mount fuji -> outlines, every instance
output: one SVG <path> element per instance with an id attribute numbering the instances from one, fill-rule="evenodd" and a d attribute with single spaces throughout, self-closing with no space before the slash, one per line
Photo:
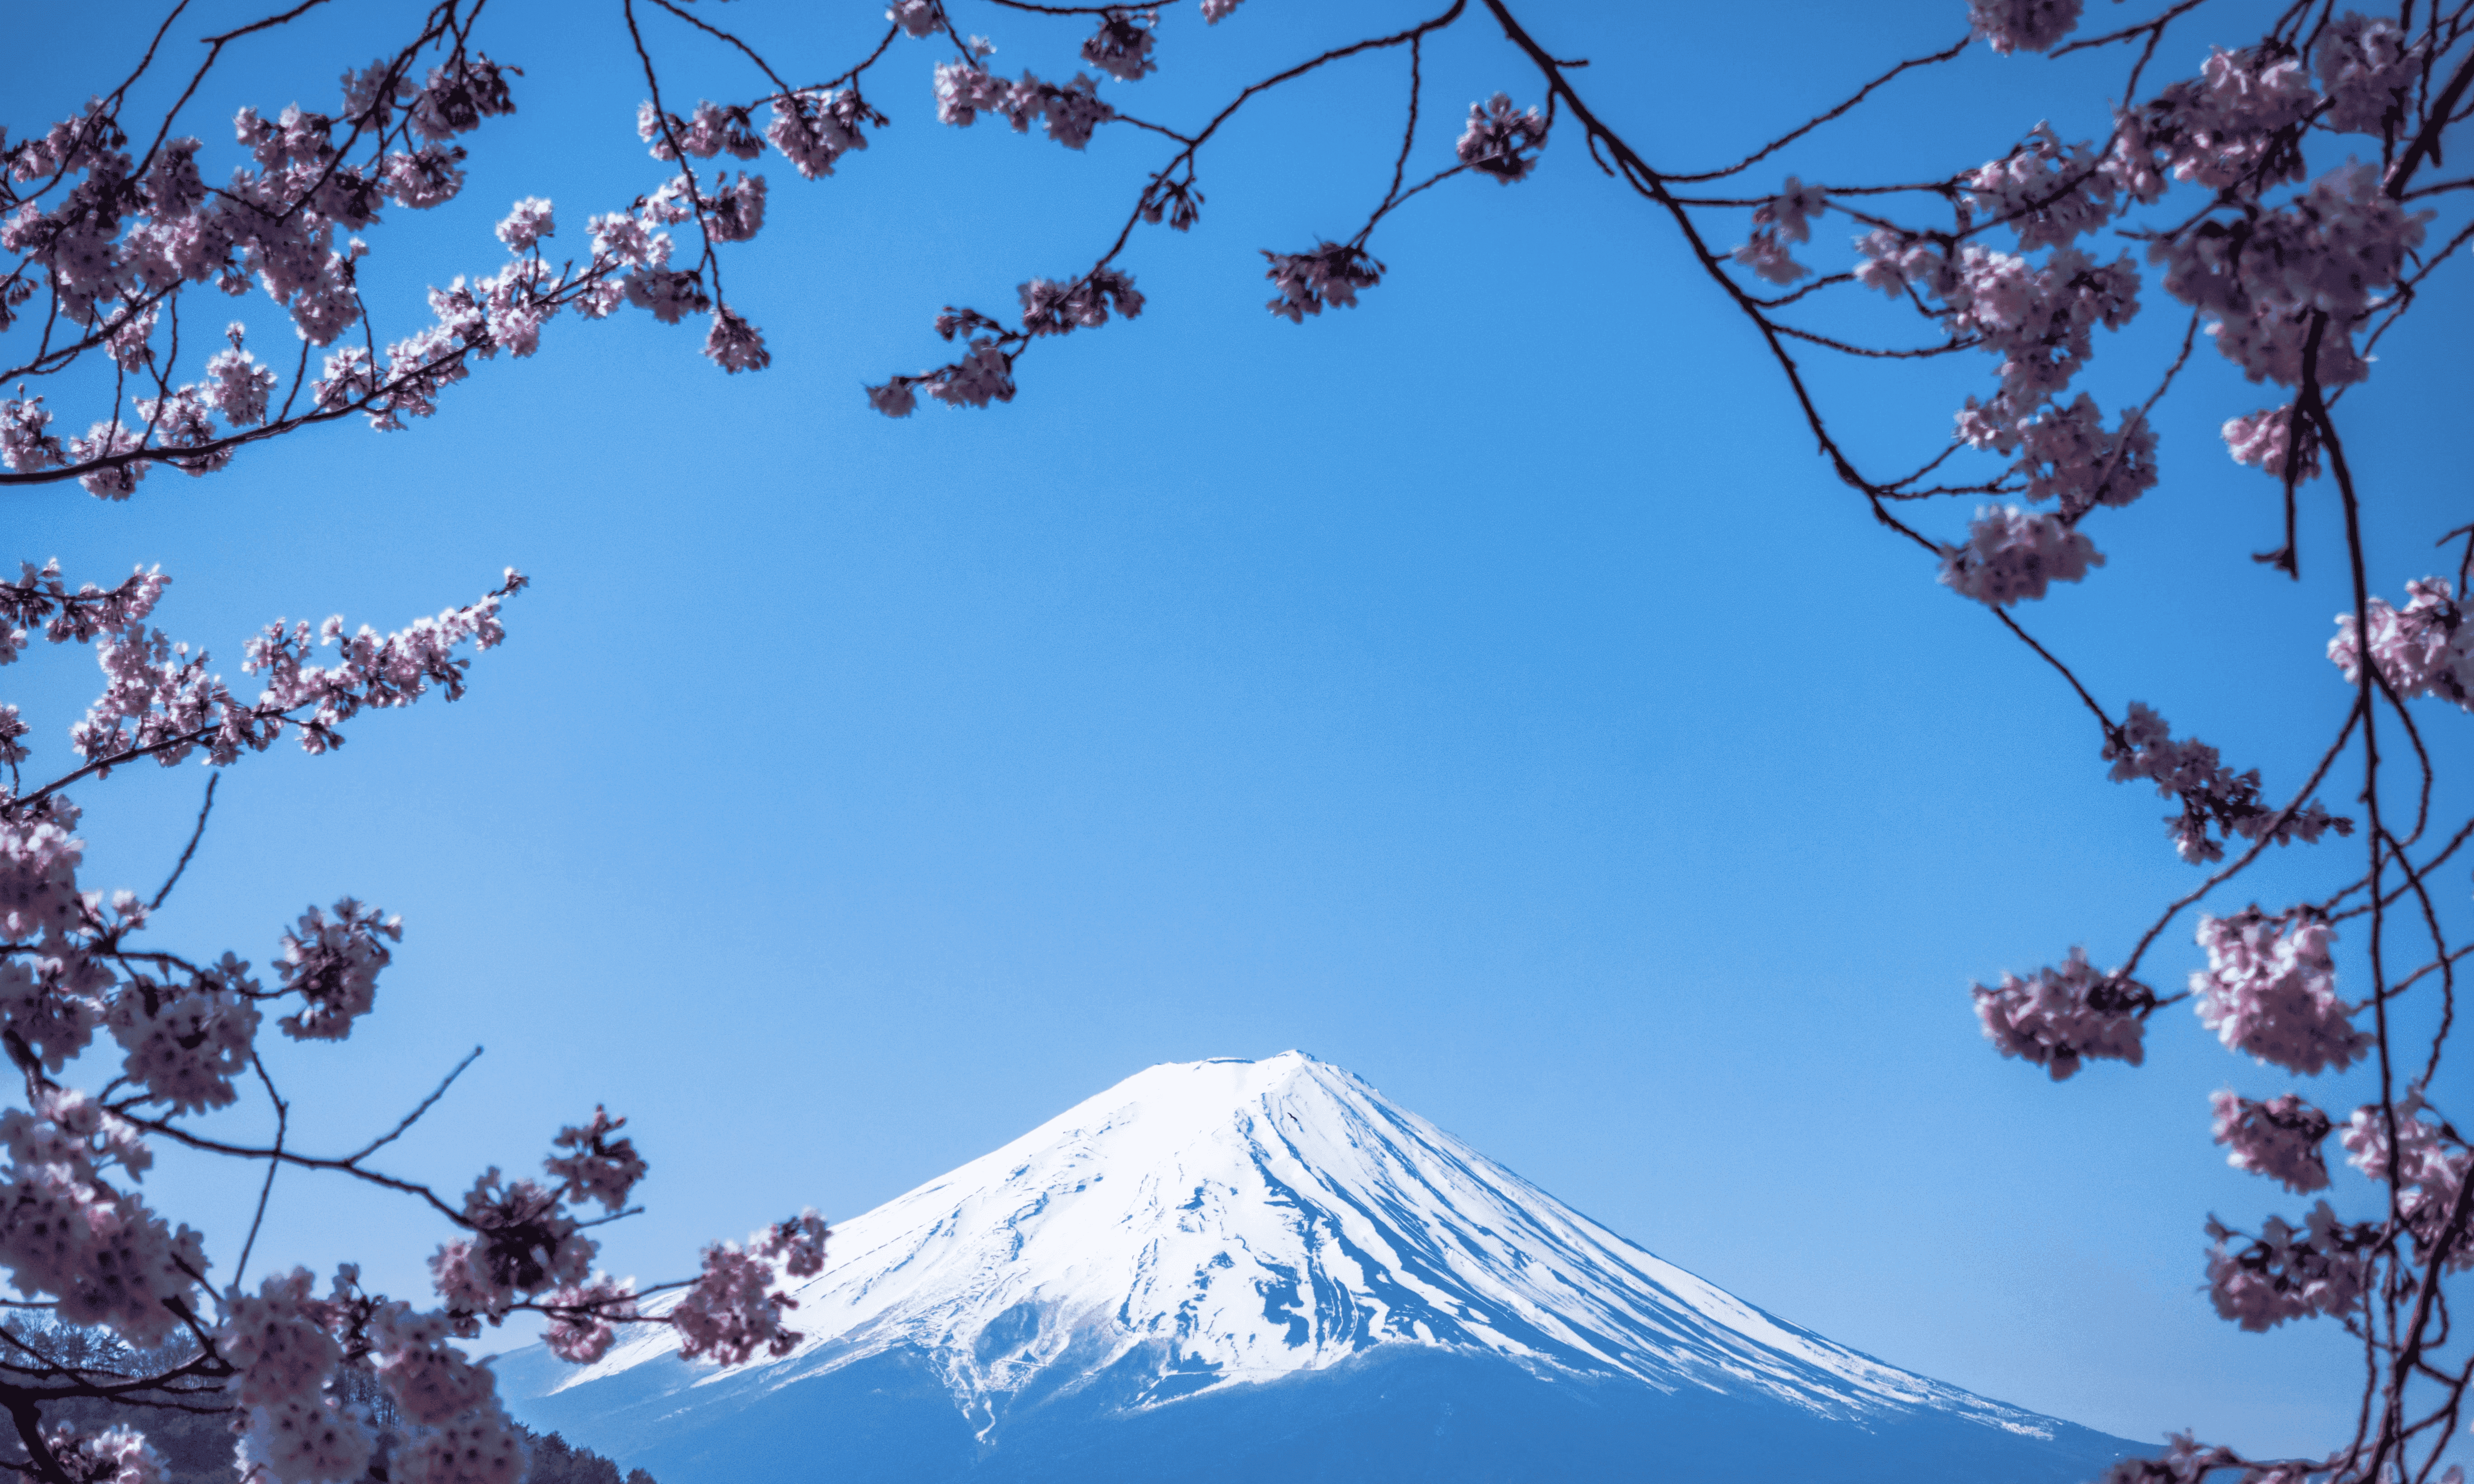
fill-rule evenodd
<path id="1" fill-rule="evenodd" d="M 1267 1060 L 1162 1065 L 1139 1073 L 987 1155 L 835 1229 L 826 1270 L 795 1290 L 803 1342 L 788 1355 L 724 1373 L 681 1361 L 667 1328 L 644 1334 L 585 1369 L 562 1365 L 537 1347 L 500 1359 L 500 1388 L 516 1414 L 679 1484 L 759 1478 L 885 1484 L 1292 1480 L 1643 1480 L 2057 1484 L 2088 1479 L 2137 1446 L 1900 1370 L 1773 1317 L 1611 1233 L 1338 1067 L 1292 1051 Z"/>

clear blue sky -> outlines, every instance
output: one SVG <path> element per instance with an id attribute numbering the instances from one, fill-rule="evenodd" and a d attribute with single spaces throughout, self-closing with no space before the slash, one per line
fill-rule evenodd
<path id="1" fill-rule="evenodd" d="M 292 914 L 350 891 L 406 918 L 376 1018 L 348 1044 L 282 1054 L 303 1139 L 341 1147 L 385 1126 L 476 1040 L 490 1050 L 395 1162 L 445 1185 L 536 1161 L 551 1131 L 606 1099 L 651 1157 L 650 1214 L 611 1233 L 612 1267 L 652 1279 L 686 1273 L 698 1244 L 807 1204 L 856 1214 L 1152 1063 L 1303 1048 L 1342 1065 L 1650 1249 L 1831 1337 L 1986 1394 L 2141 1439 L 2186 1425 L 2260 1451 L 2329 1448 L 2350 1424 L 2351 1350 L 2334 1329 L 2239 1334 L 2199 1295 L 2202 1219 L 2294 1208 L 2206 1141 L 2208 1091 L 2286 1089 L 2169 1010 L 2142 1071 L 2107 1065 L 2055 1088 L 1980 1041 L 1966 985 L 2087 945 L 2109 964 L 2186 882 L 2149 793 L 2105 783 L 2092 728 L 2063 688 L 1830 480 L 1747 330 L 1687 266 L 1669 228 L 1559 139 L 1533 182 L 1455 181 L 1397 216 L 1373 245 L 1392 274 L 1359 307 L 1298 327 L 1266 315 L 1258 252 L 1351 231 L 1387 177 L 1402 77 L 1381 61 L 1304 86 L 1237 126 L 1205 166 L 1202 227 L 1137 238 L 1145 318 L 1039 348 L 1013 406 L 887 422 L 865 410 L 861 382 L 934 363 L 939 304 L 1009 309 L 1015 282 L 1085 265 L 1156 151 L 1122 131 L 1075 156 L 1038 137 L 934 124 L 928 43 L 905 41 L 872 98 L 897 120 L 833 180 L 805 185 L 776 157 L 765 232 L 729 258 L 733 297 L 770 336 L 773 370 L 728 380 L 645 315 L 556 326 L 538 359 L 491 365 L 410 433 L 334 429 L 255 452 L 206 482 L 158 471 L 126 507 L 62 489 L 9 495 L 11 550 L 94 578 L 158 562 L 177 578 L 158 621 L 237 667 L 250 630 L 277 614 L 394 625 L 479 592 L 509 562 L 536 577 L 464 703 L 361 720 L 339 757 L 275 754 L 235 769 L 164 935 L 264 963 Z M 2136 509 L 2090 523 L 2111 564 L 2028 614 L 2112 706 L 2140 698 L 2290 789 L 2348 700 L 2320 651 L 2342 597 L 2333 511 L 2309 495 L 2298 587 L 2245 559 L 2274 542 L 2274 486 L 2224 460 L 2215 424 L 2268 400 L 2205 351 L 2162 427 L 2166 483 Z M 1958 0 L 1888 7 L 1528 7 L 1653 159 L 1697 169 L 1965 24 Z M 555 199 L 561 244 L 661 177 L 631 132 L 638 96 L 615 12 L 507 4 L 487 49 L 524 67 L 518 116 L 481 131 L 463 201 L 373 234 L 380 324 L 408 329 L 424 284 L 498 262 L 489 227 L 520 194 Z M 2045 116 L 2070 137 L 2101 131 L 2109 69 L 1978 54 L 1860 118 L 1865 150 L 1809 152 L 1756 178 L 1928 175 L 1992 155 Z M 2462 287 L 2443 281 L 2345 414 L 2371 495 L 2374 580 L 2395 592 L 2467 494 L 2418 419 L 2467 400 Z M 1214 31 L 1173 18 L 1157 78 L 1106 92 L 1184 120 L 1245 76 L 1408 9 L 1252 0 Z M 189 126 L 216 140 L 233 106 L 319 105 L 414 12 L 357 3 L 241 58 Z M 285 1179 L 271 1256 L 323 1267 L 349 1256 L 401 1292 L 439 1235 L 418 1211 Z M 12 131 L 57 116 L 116 74 L 137 33 L 64 6 L 11 4 Z M 187 767 L 85 788 L 93 881 L 152 886 L 177 850 L 203 778 Z M 1859 447 L 1888 462 L 1934 448 L 1989 360 L 1913 378 L 1824 365 L 1818 380 Z M 731 7 L 811 74 L 872 40 L 874 8 Z M 1536 84 L 1473 23 L 1433 56 L 1434 156 L 1470 97 Z M 8 677 L 53 758 L 95 681 L 85 657 L 41 654 Z M 2092 385 L 2109 406 L 2150 373 L 2180 323 L 2152 285 L 2140 324 L 2102 343 Z M 1078 33 L 964 8 L 1008 66 L 1068 73 Z M 247 1194 L 171 1167 L 158 1178 L 177 1213 L 211 1212 L 223 1263 Z M 682 91 L 737 95 L 756 87 L 674 34 Z M 2341 869 L 2290 851 L 2259 874 L 2271 905 Z M 2224 30 L 2175 35 L 2157 64 L 2187 72 Z M 2171 988 L 2195 956 L 2177 929 L 2151 967 Z M 2432 713 L 2430 732 L 2462 758 L 2464 718 Z"/>

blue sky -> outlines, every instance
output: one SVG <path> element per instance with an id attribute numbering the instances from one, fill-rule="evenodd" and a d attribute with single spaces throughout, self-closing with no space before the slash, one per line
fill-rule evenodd
<path id="1" fill-rule="evenodd" d="M 1157 151 L 1123 131 L 1078 156 L 1035 136 L 935 125 L 927 42 L 904 42 L 870 97 L 896 121 L 834 179 L 805 185 L 776 158 L 765 232 L 728 259 L 732 297 L 769 335 L 773 369 L 727 379 L 645 315 L 555 326 L 537 359 L 491 365 L 406 434 L 335 428 L 256 451 L 206 482 L 158 471 L 125 507 L 59 489 L 11 494 L 18 553 L 94 578 L 158 562 L 177 578 L 157 621 L 237 666 L 246 634 L 275 614 L 395 625 L 478 593 L 510 562 L 535 577 L 464 703 L 361 720 L 338 757 L 276 754 L 234 768 L 164 936 L 265 962 L 289 917 L 347 891 L 403 914 L 408 933 L 361 1035 L 279 1060 L 317 1143 L 341 1147 L 386 1126 L 475 1041 L 490 1049 L 396 1161 L 445 1185 L 536 1161 L 553 1129 L 608 1101 L 653 1161 L 649 1214 L 611 1233 L 612 1267 L 654 1280 L 689 1271 L 697 1246 L 804 1205 L 854 1215 L 1153 1062 L 1306 1049 L 1345 1066 L 1650 1249 L 1831 1338 L 1990 1395 L 2140 1439 L 2185 1426 L 2261 1451 L 2328 1448 L 2350 1423 L 2349 1348 L 2334 1330 L 2242 1335 L 2198 1294 L 2204 1215 L 2251 1220 L 2281 1204 L 2206 1141 L 2208 1091 L 2286 1089 L 2172 1009 L 2151 1030 L 2149 1063 L 2050 1085 L 1981 1041 L 1966 986 L 2086 945 L 2109 964 L 2187 882 L 2147 792 L 2105 783 L 2094 730 L 2064 688 L 1831 480 L 1758 348 L 1653 216 L 1560 138 L 1531 182 L 1453 181 L 1393 219 L 1373 245 L 1392 272 L 1359 307 L 1298 326 L 1266 315 L 1259 255 L 1350 232 L 1383 187 L 1405 80 L 1389 60 L 1318 79 L 1238 123 L 1204 167 L 1202 227 L 1136 237 L 1144 318 L 1039 347 L 1009 408 L 875 418 L 861 383 L 934 363 L 937 306 L 1010 307 L 1015 282 L 1086 265 Z M 2348 700 L 2321 651 L 2343 594 L 2334 509 L 2307 494 L 2301 585 L 2246 560 L 2275 542 L 2273 484 L 2224 460 L 2215 425 L 2270 401 L 2204 350 L 2161 422 L 2166 482 L 2137 508 L 2090 522 L 2110 564 L 2026 614 L 2110 706 L 2145 699 L 2283 792 L 2301 778 Z M 1956 37 L 1960 5 L 1790 8 L 1758 28 L 1708 9 L 1537 5 L 1535 23 L 1653 160 L 1716 164 L 1894 60 Z M 488 228 L 518 195 L 550 195 L 571 251 L 585 219 L 660 182 L 631 132 L 640 88 L 614 17 L 540 7 L 491 14 L 488 50 L 524 67 L 517 114 L 479 132 L 463 200 L 371 235 L 380 325 L 409 329 L 424 285 L 500 260 Z M 2043 117 L 2071 138 L 2101 130 L 2112 67 L 1978 53 L 1756 180 L 1914 176 L 1992 156 Z M 2467 399 L 2462 287 L 2443 280 L 2344 413 L 2369 496 L 2373 581 L 2395 593 L 2467 500 L 2425 419 Z M 1251 0 L 1217 29 L 1173 18 L 1158 77 L 1104 93 L 1176 119 L 1288 58 L 1411 12 Z M 286 1177 L 269 1253 L 415 1292 L 434 1233 L 415 1210 Z M 214 139 L 233 106 L 319 105 L 414 12 L 366 4 L 242 54 L 188 125 Z M 1932 451 L 1990 362 L 1902 374 L 1822 363 L 1816 381 L 1859 450 L 1889 465 Z M 151 885 L 177 852 L 203 778 L 187 767 L 86 787 L 91 881 Z M 62 113 L 120 65 L 121 31 L 56 7 L 13 6 L 12 131 Z M 1433 53 L 1427 156 L 1443 156 L 1468 98 L 1537 87 L 1474 22 Z M 874 10 L 728 13 L 814 72 L 873 41 Z M 2109 406 L 2146 382 L 2182 323 L 2152 285 L 2140 323 L 2101 343 L 2091 385 Z M 41 654 L 9 677 L 52 756 L 95 682 L 83 655 Z M 1068 73 L 1078 32 L 963 12 L 1009 66 Z M 175 1164 L 157 1180 L 228 1259 L 245 1193 Z M 2274 907 L 2350 865 L 2321 849 L 2269 859 L 2253 890 Z M 757 86 L 672 33 L 679 90 L 742 96 Z M 2187 72 L 2225 28 L 2173 36 L 2157 65 Z M 2196 957 L 2176 928 L 2150 966 L 2170 988 Z M 2463 717 L 2432 711 L 2426 732 L 2462 756 Z M 1809 260 L 1834 261 L 1845 219 L 1823 218 Z"/>

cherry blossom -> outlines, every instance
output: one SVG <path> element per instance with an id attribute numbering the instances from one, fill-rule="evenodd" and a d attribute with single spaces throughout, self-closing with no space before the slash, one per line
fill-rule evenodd
<path id="1" fill-rule="evenodd" d="M 543 239 L 553 234 L 555 230 L 552 203 L 546 198 L 530 197 L 517 201 L 509 216 L 497 227 L 497 235 L 513 252 L 530 251 Z"/>
<path id="2" fill-rule="evenodd" d="M 795 1347 L 802 1335 L 783 1326 L 784 1314 L 795 1302 L 772 1288 L 772 1265 L 757 1253 L 722 1242 L 705 1250 L 703 1271 L 669 1312 L 669 1320 L 679 1336 L 680 1355 L 688 1359 L 709 1356 L 725 1365 L 743 1363 L 761 1350 L 778 1358 Z M 763 1233 L 751 1245 L 762 1244 Z"/>
<path id="3" fill-rule="evenodd" d="M 315 1401 L 326 1380 L 344 1356 L 328 1330 L 328 1307 L 313 1297 L 314 1279 L 306 1269 L 295 1268 L 291 1273 L 264 1280 L 257 1295 L 232 1294 L 225 1302 L 226 1319 L 218 1334 L 218 1345 L 239 1373 L 238 1400 L 247 1406 L 272 1406 L 290 1401 Z"/>
<path id="4" fill-rule="evenodd" d="M 1152 11 L 1111 10 L 1101 14 L 1098 31 L 1081 44 L 1079 56 L 1092 65 L 1126 82 L 1134 82 L 1158 69 L 1152 55 L 1158 12 Z"/>
<path id="5" fill-rule="evenodd" d="M 2295 448 L 2297 428 L 2292 404 L 2227 420 L 2220 431 L 2235 463 L 2257 466 L 2270 475 L 2282 479 L 2288 471 L 2287 453 Z M 2320 472 L 2317 445 L 2308 419 L 2299 424 L 2299 453 L 2295 476 L 2298 482 L 2316 478 Z"/>
<path id="6" fill-rule="evenodd" d="M 2228 918 L 2201 916 L 2195 937 L 2208 955 L 2208 969 L 2191 974 L 2191 989 L 2199 1018 L 2230 1048 L 2304 1075 L 2347 1067 L 2370 1048 L 2371 1037 L 2351 1024 L 2351 1009 L 2334 994 L 2335 968 L 2328 949 L 2335 933 L 2326 922 L 2305 908 L 2269 917 L 2255 906 Z"/>
<path id="7" fill-rule="evenodd" d="M 2229 1146 L 2228 1164 L 2276 1180 L 2297 1195 L 2328 1187 L 2329 1180 L 2320 1145 L 2334 1126 L 2327 1115 L 2290 1092 L 2262 1103 L 2244 1098 L 2227 1089 L 2212 1095 L 2215 1141 Z"/>
<path id="8" fill-rule="evenodd" d="M 1311 253 L 1280 254 L 1263 251 L 1271 266 L 1266 274 L 1280 293 L 1269 302 L 1270 311 L 1298 323 L 1308 315 L 1320 315 L 1325 307 L 1354 307 L 1358 290 L 1378 285 L 1385 267 L 1357 246 L 1323 241 Z"/>
<path id="9" fill-rule="evenodd" d="M 1998 608 L 2043 597 L 2052 581 L 2077 582 L 2104 560 L 2086 537 L 2055 517 L 2012 506 L 1985 507 L 1971 524 L 1967 542 L 1946 549 L 1940 581 L 1958 593 Z"/>
<path id="10" fill-rule="evenodd" d="M 897 0 L 885 13 L 905 34 L 914 38 L 928 37 L 943 29 L 947 23 L 940 0 Z"/>
<path id="11" fill-rule="evenodd" d="M 2100 411 L 2089 395 L 2081 392 L 2068 407 L 2050 403 L 2035 417 L 1991 434 L 1986 441 L 2000 446 L 2013 439 L 2022 453 L 2013 468 L 2025 479 L 2025 496 L 2031 501 L 2058 499 L 2062 519 L 2074 520 L 2095 506 L 2127 506 L 2157 483 L 2156 439 L 2141 411 L 2125 409 L 2113 431 L 2103 428 Z"/>
<path id="12" fill-rule="evenodd" d="M 587 1125 L 563 1127 L 553 1141 L 556 1147 L 572 1152 L 545 1160 L 545 1170 L 561 1182 L 560 1198 L 572 1204 L 594 1199 L 614 1214 L 624 1207 L 632 1187 L 646 1174 L 646 1165 L 628 1137 L 611 1137 L 627 1123 L 625 1118 L 611 1118 L 603 1107 L 596 1106 L 593 1119 Z"/>
<path id="13" fill-rule="evenodd" d="M 2005 1057 L 2016 1057 L 2045 1068 L 2055 1082 L 2066 1080 L 2079 1069 L 2084 1059 L 2115 1059 L 2138 1065 L 2143 1060 L 2144 1017 L 2155 1004 L 2154 996 L 2143 984 L 2097 971 L 2075 946 L 2060 969 L 2042 968 L 2025 980 L 2005 973 L 1996 988 L 1975 985 L 1971 989 L 1984 1034 Z"/>
<path id="14" fill-rule="evenodd" d="M 2444 1233 L 2450 1242 L 2444 1265 L 2451 1271 L 2474 1270 L 2474 1233 L 2450 1225 L 2474 1164 L 2474 1149 L 2428 1107 L 2418 1087 L 2410 1089 L 2392 1108 L 2399 1156 L 2392 1159 L 2389 1131 L 2390 1114 L 2375 1104 L 2358 1108 L 2339 1136 L 2349 1162 L 2372 1180 L 2393 1184 L 2399 1193 L 2399 1214 L 2424 1263 L 2431 1261 Z"/>
<path id="15" fill-rule="evenodd" d="M 2408 603 L 2401 610 L 2376 595 L 2366 598 L 2371 653 L 2382 680 L 2401 700 L 2432 694 L 2474 710 L 2474 630 L 2449 581 L 2434 577 L 2407 583 Z M 2360 680 L 2361 645 L 2354 613 L 2341 613 L 2336 616 L 2337 633 L 2326 647 L 2328 656 L 2350 682 Z"/>
<path id="16" fill-rule="evenodd" d="M 2348 12 L 2333 19 L 2314 49 L 2314 67 L 2330 105 L 2322 122 L 2333 131 L 2393 137 L 2408 115 L 2408 95 L 2418 75 L 2416 51 L 2392 19 Z"/>
<path id="17" fill-rule="evenodd" d="M 171 1474 L 165 1460 L 136 1430 L 121 1425 L 86 1435 L 65 1424 L 45 1435 L 46 1445 L 74 1484 L 168 1484 Z"/>
<path id="18" fill-rule="evenodd" d="M 558 1357 L 577 1364 L 591 1364 L 606 1354 L 617 1334 L 613 1325 L 640 1319 L 633 1280 L 616 1281 L 597 1274 L 590 1282 L 563 1287 L 550 1294 L 543 1305 L 553 1315 L 544 1333 L 544 1342 Z"/>
<path id="19" fill-rule="evenodd" d="M 2036 52 L 2050 48 L 2076 27 L 2083 0 L 1968 0 L 1968 9 L 1975 35 L 1984 38 L 1995 52 L 2006 54 L 2021 50 Z"/>
<path id="20" fill-rule="evenodd" d="M 1464 132 L 1454 150 L 1461 163 L 1508 184 L 1524 179 L 1535 167 L 1546 142 L 1548 121 L 1536 108 L 1520 111 L 1506 93 L 1497 92 L 1483 104 L 1472 103 Z"/>
<path id="21" fill-rule="evenodd" d="M 2183 812 L 2166 819 L 2179 856 L 2195 865 L 2222 859 L 2224 840 L 2266 838 L 2281 846 L 2297 838 L 2310 844 L 2331 829 L 2341 836 L 2352 832 L 2352 820 L 2329 814 L 2316 799 L 2287 814 L 2266 804 L 2257 769 L 2236 774 L 2222 764 L 2217 749 L 2194 738 L 2172 739 L 2168 722 L 2144 703 L 2132 702 L 2122 724 L 2107 740 L 2100 755 L 2112 765 L 2108 776 L 2116 782 L 2144 778 L 2153 781 L 2160 796 L 2179 800 Z"/>
<path id="22" fill-rule="evenodd" d="M 2023 251 L 2067 245 L 2080 235 L 2094 233 L 2109 224 L 2116 213 L 2119 183 L 2093 146 L 2085 141 L 2065 145 L 2046 122 L 2040 122 L 2025 141 L 2002 158 L 1985 164 L 1964 179 L 1977 213 L 2011 227 Z"/>
<path id="23" fill-rule="evenodd" d="M 2227 1245 L 2238 1233 L 2212 1221 L 2209 1234 L 2216 1240 L 2207 1259 L 2209 1294 L 2219 1314 L 2246 1330 L 2265 1331 L 2292 1319 L 2348 1313 L 2362 1302 L 2368 1281 L 2365 1252 L 2374 1236 L 2371 1228 L 2342 1224 L 2325 1199 L 2316 1204 L 2299 1229 L 2273 1215 L 2265 1221 L 2257 1237 L 2238 1250 Z"/>

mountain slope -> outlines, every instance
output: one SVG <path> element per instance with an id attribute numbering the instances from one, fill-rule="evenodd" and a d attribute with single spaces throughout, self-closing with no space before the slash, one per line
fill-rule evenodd
<path id="1" fill-rule="evenodd" d="M 2084 1478 L 2124 1445 L 1886 1365 L 1767 1315 L 1600 1227 L 1338 1068 L 1295 1052 L 1262 1061 L 1153 1066 L 968 1165 L 837 1228 L 828 1268 L 797 1291 L 804 1343 L 787 1357 L 726 1376 L 679 1363 L 665 1332 L 645 1335 L 581 1372 L 521 1354 L 501 1369 L 519 1411 L 687 1484 L 749 1472 L 844 1479 L 1243 1478 L 1272 1467 L 1299 1477 L 1370 1478 Z"/>

